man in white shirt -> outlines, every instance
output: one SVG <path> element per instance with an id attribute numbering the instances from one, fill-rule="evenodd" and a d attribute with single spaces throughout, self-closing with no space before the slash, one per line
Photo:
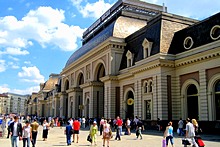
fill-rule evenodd
<path id="1" fill-rule="evenodd" d="M 192 145 L 193 143 L 194 147 L 198 147 L 198 145 L 195 141 L 194 136 L 195 138 L 195 132 L 193 124 L 191 123 L 189 118 L 187 118 L 186 121 L 187 125 L 186 123 L 186 138 L 190 138 L 192 141 Z"/>
<path id="2" fill-rule="evenodd" d="M 21 123 L 18 122 L 18 118 L 16 115 L 14 118 L 14 123 L 13 121 L 10 125 L 10 129 L 11 141 L 12 147 L 18 147 L 19 139 L 21 140 L 22 138 L 22 127 Z"/>

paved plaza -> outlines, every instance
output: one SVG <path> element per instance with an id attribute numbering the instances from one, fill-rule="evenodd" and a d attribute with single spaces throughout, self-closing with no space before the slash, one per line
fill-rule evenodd
<path id="1" fill-rule="evenodd" d="M 137 140 L 134 132 L 132 135 L 128 136 L 127 135 L 123 136 L 121 141 L 118 141 L 114 140 L 114 136 L 110 141 L 110 146 L 113 147 L 161 147 L 162 145 L 162 132 L 155 131 L 149 130 L 145 130 L 143 135 L 143 139 L 141 140 L 139 139 Z M 36 147 L 60 147 L 67 146 L 66 141 L 66 139 L 64 133 L 64 126 L 61 130 L 59 127 L 50 128 L 49 133 L 48 140 L 43 142 L 42 137 L 42 127 L 40 126 L 38 135 Z M 220 147 L 220 136 L 212 135 L 207 135 L 203 134 L 205 135 L 201 135 L 203 139 L 206 146 L 207 147 Z M 72 146 L 90 146 L 90 144 L 86 139 L 89 132 L 88 130 L 81 130 L 80 132 L 80 136 L 79 143 L 72 143 L 71 147 Z M 0 138 L 0 147 L 11 147 L 10 140 L 4 137 L 5 138 Z M 183 145 L 181 145 L 181 137 L 178 137 L 175 133 L 174 144 L 175 142 L 175 147 L 183 147 Z M 102 137 L 98 135 L 97 140 L 97 147 L 102 147 Z M 22 147 L 22 143 L 20 140 L 19 145 L 19 147 Z M 113 134 L 115 135 L 115 131 Z"/>

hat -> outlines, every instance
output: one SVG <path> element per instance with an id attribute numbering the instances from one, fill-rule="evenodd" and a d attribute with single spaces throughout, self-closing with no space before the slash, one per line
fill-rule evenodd
<path id="1" fill-rule="evenodd" d="M 97 124 L 97 122 L 95 121 L 92 123 Z"/>

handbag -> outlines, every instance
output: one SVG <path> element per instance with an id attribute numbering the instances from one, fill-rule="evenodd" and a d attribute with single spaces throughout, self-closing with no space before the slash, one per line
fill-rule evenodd
<path id="1" fill-rule="evenodd" d="M 109 133 L 110 138 L 113 138 L 112 130 L 110 128 Z"/>
<path id="2" fill-rule="evenodd" d="M 92 142 L 92 137 L 91 139 L 90 133 L 87 137 L 87 141 Z"/>
<path id="3" fill-rule="evenodd" d="M 162 143 L 162 147 L 166 147 L 166 140 L 167 139 L 163 138 Z"/>
<path id="4" fill-rule="evenodd" d="M 136 130 L 136 136 L 138 137 L 140 133 L 139 130 Z"/>
<path id="5" fill-rule="evenodd" d="M 182 144 L 185 145 L 191 145 L 191 144 L 189 140 L 190 139 L 184 138 L 182 138 Z"/>

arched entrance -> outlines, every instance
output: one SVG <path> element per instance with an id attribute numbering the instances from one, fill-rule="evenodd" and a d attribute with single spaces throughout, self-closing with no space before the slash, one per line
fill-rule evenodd
<path id="1" fill-rule="evenodd" d="M 198 92 L 197 88 L 194 84 L 190 84 L 187 89 L 187 103 L 188 117 L 192 119 L 199 119 L 199 115 L 198 100 Z"/>
<path id="2" fill-rule="evenodd" d="M 93 85 L 93 93 L 94 101 L 94 105 L 98 106 L 93 108 L 97 109 L 95 110 L 94 111 L 95 118 L 96 117 L 100 118 L 104 116 L 104 83 L 99 79 L 105 76 L 105 68 L 103 64 L 101 63 L 99 63 L 96 68 L 94 76 L 95 76 L 94 80 L 96 83 L 97 84 Z"/>
<path id="3" fill-rule="evenodd" d="M 132 91 L 128 91 L 126 98 L 126 108 L 127 106 L 126 114 L 126 118 L 134 118 L 134 95 Z"/>
<path id="4" fill-rule="evenodd" d="M 220 120 L 220 81 L 219 79 L 215 85 L 215 114 L 216 120 Z"/>
<path id="5" fill-rule="evenodd" d="M 83 106 L 83 90 L 84 89 L 80 88 L 80 85 L 84 84 L 84 77 L 82 71 L 78 76 L 77 84 L 78 88 L 77 92 L 76 93 L 76 116 L 81 117 L 82 117 L 82 112 L 84 107 Z"/>

